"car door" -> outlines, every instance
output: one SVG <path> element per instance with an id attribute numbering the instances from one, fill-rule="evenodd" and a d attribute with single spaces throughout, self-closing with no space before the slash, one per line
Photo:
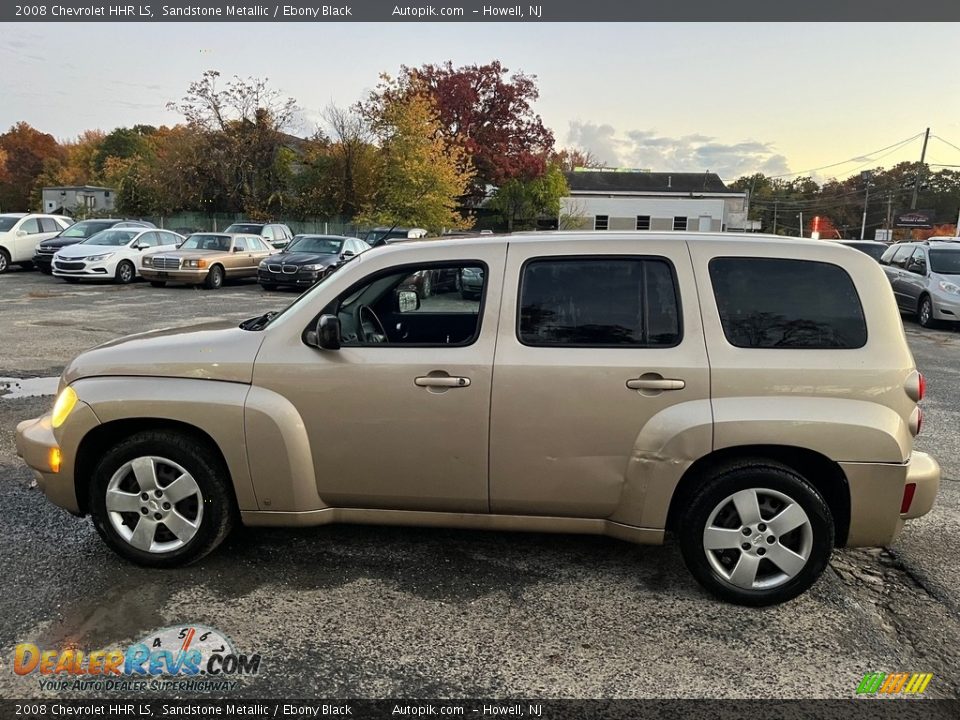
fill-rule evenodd
<path id="1" fill-rule="evenodd" d="M 39 219 L 34 217 L 23 219 L 16 227 L 13 233 L 12 253 L 11 262 L 28 262 L 33 256 L 37 244 L 47 237 L 52 237 L 55 233 L 47 235 L 42 234 Z"/>
<path id="2" fill-rule="evenodd" d="M 904 280 L 906 273 L 905 269 L 907 262 L 913 254 L 916 246 L 911 244 L 904 244 L 897 248 L 897 249 L 890 259 L 890 264 L 884 268 L 890 280 L 892 289 L 898 306 L 902 309 L 910 309 L 909 300 L 905 291 Z"/>
<path id="3" fill-rule="evenodd" d="M 251 250 L 252 264 L 252 273 L 256 274 L 260 262 L 268 257 L 275 252 L 274 248 L 260 238 L 251 236 L 248 241 Z"/>
<path id="4" fill-rule="evenodd" d="M 246 276 L 251 274 L 252 256 L 252 252 L 250 248 L 250 240 L 246 237 L 234 237 L 231 252 L 224 262 L 227 275 L 234 278 Z"/>
<path id="5" fill-rule="evenodd" d="M 927 289 L 928 277 L 928 264 L 925 248 L 918 246 L 905 264 L 902 274 L 899 279 L 904 309 L 914 311 L 918 310 L 920 297 Z"/>
<path id="6" fill-rule="evenodd" d="M 482 513 L 488 512 L 489 411 L 493 361 L 500 298 L 499 287 L 491 283 L 480 300 L 451 309 L 455 314 L 473 313 L 474 333 L 446 341 L 437 334 L 433 343 L 411 342 L 401 337 L 385 310 L 380 319 L 393 339 L 387 343 L 363 343 L 345 321 L 343 343 L 339 350 L 319 350 L 304 343 L 301 332 L 315 326 L 315 318 L 342 305 L 352 307 L 375 282 L 417 271 L 430 263 L 483 265 L 489 277 L 502 278 L 506 247 L 502 245 L 467 248 L 432 248 L 416 254 L 417 261 L 400 262 L 396 253 L 348 263 L 302 300 L 312 305 L 293 329 L 267 333 L 254 369 L 253 385 L 281 396 L 298 413 L 309 441 L 319 498 L 325 505 L 342 507 Z M 276 486 L 276 448 L 249 446 L 256 485 Z M 247 432 L 257 432 L 258 419 L 251 416 Z M 430 307 L 415 308 L 415 303 L 406 307 L 412 314 Z M 278 506 L 274 490 L 271 509 L 288 509 Z"/>
<path id="7" fill-rule="evenodd" d="M 695 425 L 698 412 L 701 426 L 686 439 L 685 458 L 708 453 L 711 445 L 708 363 L 687 245 L 677 240 L 591 240 L 589 255 L 572 253 L 570 243 L 548 242 L 510 245 L 504 286 L 491 407 L 490 485 L 491 512 L 615 519 L 625 517 L 635 525 L 644 496 L 652 492 L 654 460 L 664 452 L 672 411 L 688 406 L 686 421 Z"/>

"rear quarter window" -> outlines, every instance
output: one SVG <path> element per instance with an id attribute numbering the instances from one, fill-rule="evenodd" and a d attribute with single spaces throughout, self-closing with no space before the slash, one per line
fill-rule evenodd
<path id="1" fill-rule="evenodd" d="M 864 346 L 867 339 L 867 329 L 861 302 L 852 279 L 844 269 L 834 264 L 816 261 L 772 258 L 722 257 L 709 261 L 709 272 L 724 334 L 730 344 L 742 348 L 811 349 L 856 349 Z"/>

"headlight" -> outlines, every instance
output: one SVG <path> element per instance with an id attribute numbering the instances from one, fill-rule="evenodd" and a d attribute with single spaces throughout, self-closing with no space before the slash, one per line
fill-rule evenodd
<path id="1" fill-rule="evenodd" d="M 321 271 L 325 269 L 325 265 L 315 264 L 308 264 L 306 265 L 302 265 L 300 269 L 304 271 L 312 272 Z"/>
<path id="2" fill-rule="evenodd" d="M 73 388 L 68 386 L 60 393 L 55 402 L 51 415 L 52 427 L 57 428 L 62 425 L 77 403 L 78 397 Z"/>
<path id="3" fill-rule="evenodd" d="M 142 264 L 146 266 L 152 266 L 153 262 L 152 257 L 148 256 L 144 256 L 142 259 Z"/>
<path id="4" fill-rule="evenodd" d="M 268 261 L 264 260 L 259 263 L 259 268 L 263 269 L 267 268 L 268 263 L 266 262 Z"/>
<path id="5" fill-rule="evenodd" d="M 939 284 L 940 289 L 946 292 L 953 294 L 960 294 L 960 286 L 954 283 L 946 281 L 940 281 Z"/>
<path id="6" fill-rule="evenodd" d="M 184 261 L 184 267 L 191 268 L 203 268 L 207 266 L 207 261 L 203 259 L 189 259 Z"/>
<path id="7" fill-rule="evenodd" d="M 105 260 L 113 256 L 113 252 L 90 256 L 81 259 L 89 262 L 93 262 Z"/>

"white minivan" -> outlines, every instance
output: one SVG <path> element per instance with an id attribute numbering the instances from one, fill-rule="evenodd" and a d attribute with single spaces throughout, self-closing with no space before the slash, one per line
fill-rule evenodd
<path id="1" fill-rule="evenodd" d="M 0 215 L 0 274 L 6 272 L 13 263 L 28 269 L 33 265 L 32 259 L 37 244 L 56 235 L 71 224 L 67 217 L 42 214 L 6 213 Z"/>

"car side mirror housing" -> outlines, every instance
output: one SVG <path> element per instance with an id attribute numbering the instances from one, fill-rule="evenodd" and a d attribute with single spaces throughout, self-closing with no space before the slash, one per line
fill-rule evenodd
<path id="1" fill-rule="evenodd" d="M 314 333 L 307 332 L 307 338 L 308 342 L 315 340 L 315 347 L 326 350 L 339 350 L 341 347 L 341 327 L 339 318 L 335 315 L 325 314 L 318 319 Z M 315 334 L 315 338 L 310 336 Z"/>
<path id="2" fill-rule="evenodd" d="M 418 310 L 420 307 L 420 300 L 418 294 L 414 291 L 404 290 L 398 292 L 398 308 L 399 312 L 410 312 Z"/>
<path id="3" fill-rule="evenodd" d="M 341 253 L 341 257 L 350 257 L 355 255 L 355 253 L 351 250 L 345 250 Z"/>

